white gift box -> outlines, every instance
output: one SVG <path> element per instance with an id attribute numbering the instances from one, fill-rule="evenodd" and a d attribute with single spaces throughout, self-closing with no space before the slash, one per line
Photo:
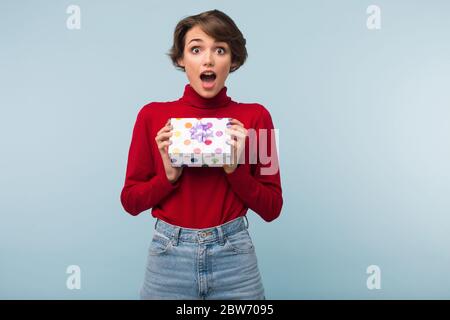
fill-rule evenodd
<path id="1" fill-rule="evenodd" d="M 173 167 L 179 167 L 183 166 L 194 167 L 220 167 L 226 164 L 231 164 L 232 154 L 232 146 L 226 142 L 231 138 L 225 131 L 231 118 L 171 118 L 170 121 L 173 127 L 172 131 L 173 135 L 169 138 L 170 143 L 168 151 L 171 162 Z"/>

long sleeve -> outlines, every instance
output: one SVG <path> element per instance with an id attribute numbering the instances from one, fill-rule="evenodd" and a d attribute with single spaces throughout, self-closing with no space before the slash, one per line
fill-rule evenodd
<path id="1" fill-rule="evenodd" d="M 132 215 L 136 215 L 155 206 L 165 197 L 178 187 L 179 183 L 171 184 L 164 172 L 157 174 L 156 167 L 155 156 L 160 156 L 159 154 L 153 155 L 150 143 L 150 133 L 145 116 L 145 108 L 150 106 L 144 106 L 138 114 L 133 131 L 129 152 L 125 181 L 120 197 L 122 205 L 126 211 Z"/>
<path id="2" fill-rule="evenodd" d="M 275 219 L 280 215 L 283 203 L 279 166 L 278 157 L 276 148 L 273 123 L 270 114 L 265 108 L 261 106 L 261 114 L 256 124 L 257 145 L 255 149 L 246 146 L 250 153 L 257 149 L 257 163 L 253 164 L 249 163 L 241 164 L 230 174 L 226 174 L 229 183 L 232 189 L 247 207 L 251 209 L 261 216 L 265 221 L 269 222 Z M 260 129 L 267 129 L 262 131 L 267 132 L 267 139 L 261 139 Z M 252 171 L 249 166 L 253 166 Z"/>

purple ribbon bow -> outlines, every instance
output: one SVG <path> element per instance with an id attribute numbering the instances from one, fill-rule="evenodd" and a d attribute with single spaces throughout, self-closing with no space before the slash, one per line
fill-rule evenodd
<path id="1" fill-rule="evenodd" d="M 199 121 L 190 129 L 191 137 L 191 139 L 194 139 L 201 143 L 205 141 L 207 137 L 212 137 L 213 135 L 213 131 L 209 128 L 211 128 L 211 123 L 203 124 Z"/>

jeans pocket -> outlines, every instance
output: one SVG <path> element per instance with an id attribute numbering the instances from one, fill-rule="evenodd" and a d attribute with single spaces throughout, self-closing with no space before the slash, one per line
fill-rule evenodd
<path id="1" fill-rule="evenodd" d="M 246 254 L 255 252 L 255 249 L 251 238 L 247 230 L 248 229 L 245 229 L 241 231 L 231 235 L 228 235 L 224 238 L 226 239 L 225 244 L 226 248 L 227 247 L 235 253 L 238 254 Z"/>
<path id="2" fill-rule="evenodd" d="M 156 231 L 155 231 L 150 245 L 149 252 L 150 255 L 160 255 L 166 253 L 171 246 L 172 244 L 170 239 L 166 236 Z"/>

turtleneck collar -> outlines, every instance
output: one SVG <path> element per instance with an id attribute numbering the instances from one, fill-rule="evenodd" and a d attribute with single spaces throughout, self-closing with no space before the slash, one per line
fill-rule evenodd
<path id="1" fill-rule="evenodd" d="M 205 98 L 198 94 L 193 87 L 189 83 L 185 87 L 183 96 L 179 99 L 182 101 L 194 107 L 201 108 L 215 108 L 222 107 L 228 104 L 231 100 L 231 98 L 227 96 L 226 91 L 227 93 L 227 88 L 225 85 L 217 94 L 217 95 L 211 98 Z"/>

